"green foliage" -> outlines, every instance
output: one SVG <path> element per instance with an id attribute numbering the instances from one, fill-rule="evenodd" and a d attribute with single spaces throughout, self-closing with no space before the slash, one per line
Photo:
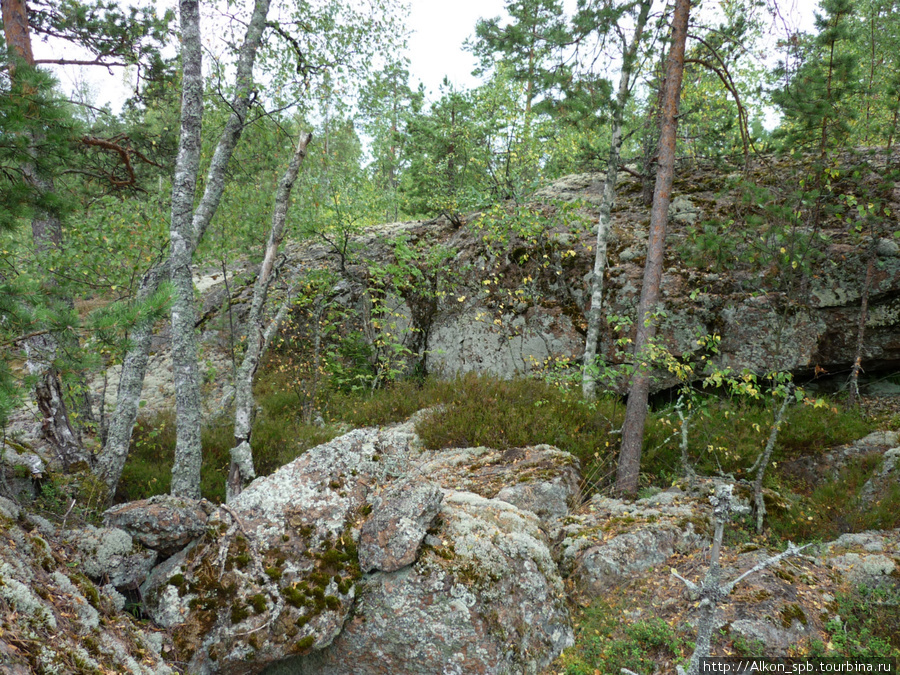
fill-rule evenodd
<path id="1" fill-rule="evenodd" d="M 880 466 L 882 456 L 876 453 L 853 458 L 837 476 L 828 478 L 810 490 L 801 483 L 796 489 L 798 495 L 788 503 L 787 508 L 778 510 L 770 516 L 769 523 L 774 533 L 782 539 L 795 541 L 832 540 L 845 533 L 869 530 L 887 530 L 900 527 L 900 485 L 894 484 L 873 503 L 861 499 L 862 488 Z M 791 477 L 783 477 L 782 481 L 790 483 Z"/>
<path id="2" fill-rule="evenodd" d="M 633 621 L 623 620 L 623 613 L 627 608 L 602 598 L 596 598 L 576 616 L 576 643 L 564 652 L 554 665 L 567 675 L 619 675 L 623 667 L 639 673 L 655 672 L 660 662 L 681 659 L 688 645 L 672 628 L 659 618 L 641 619 Z"/>
<path id="3" fill-rule="evenodd" d="M 825 630 L 831 637 L 826 645 L 819 642 L 813 644 L 810 655 L 833 658 L 840 657 L 853 659 L 870 658 L 900 658 L 900 586 L 889 581 L 877 587 L 860 586 L 849 591 L 839 592 L 830 608 L 836 616 L 825 623 Z"/>
<path id="4" fill-rule="evenodd" d="M 817 35 L 797 43 L 799 65 L 793 73 L 783 65 L 777 74 L 787 80 L 787 84 L 772 95 L 785 114 L 785 120 L 778 134 L 784 137 L 788 149 L 793 152 L 801 148 L 814 149 L 823 155 L 834 147 L 840 147 L 850 134 L 851 122 L 855 116 L 851 97 L 859 80 L 856 57 L 844 47 L 852 38 L 850 22 L 854 12 L 854 0 L 823 0 L 820 4 L 823 14 L 816 13 Z"/>
<path id="5" fill-rule="evenodd" d="M 489 376 L 469 374 L 454 380 L 442 407 L 422 419 L 417 425 L 417 432 L 427 448 L 437 448 L 485 446 L 502 450 L 539 444 L 551 444 L 578 457 L 584 473 L 593 484 L 586 487 L 593 490 L 603 484 L 609 474 L 612 454 L 609 432 L 620 424 L 622 412 L 613 398 L 590 403 L 583 401 L 578 394 L 537 379 L 523 377 L 510 380 L 498 380 Z"/>

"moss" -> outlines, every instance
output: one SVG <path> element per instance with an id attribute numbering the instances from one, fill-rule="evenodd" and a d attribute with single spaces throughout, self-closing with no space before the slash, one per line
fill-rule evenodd
<path id="1" fill-rule="evenodd" d="M 338 610 L 341 606 L 341 602 L 337 597 L 332 595 L 327 595 L 324 599 L 325 604 L 328 609 L 334 611 Z"/>
<path id="2" fill-rule="evenodd" d="M 277 581 L 281 578 L 283 574 L 282 570 L 274 566 L 270 566 L 265 569 L 266 575 L 270 577 L 273 581 Z"/>
<path id="3" fill-rule="evenodd" d="M 296 619 L 295 625 L 301 628 L 305 626 L 310 620 L 310 616 L 304 614 Z"/>
<path id="4" fill-rule="evenodd" d="M 312 647 L 315 642 L 315 638 L 312 636 L 306 636 L 296 642 L 293 648 L 294 652 L 306 652 Z"/>
<path id="5" fill-rule="evenodd" d="M 805 614 L 802 609 L 798 604 L 794 603 L 785 606 L 780 613 L 782 618 L 781 621 L 783 627 L 787 629 L 791 627 L 794 620 L 798 621 L 804 626 L 808 625 L 808 621 Z"/>
<path id="6" fill-rule="evenodd" d="M 175 587 L 180 588 L 184 585 L 185 579 L 183 574 L 179 573 L 172 576 L 167 582 L 167 584 Z"/>
<path id="7" fill-rule="evenodd" d="M 260 614 L 266 611 L 267 607 L 267 600 L 265 595 L 260 593 L 254 595 L 249 598 L 249 602 L 252 607 L 257 614 Z"/>
<path id="8" fill-rule="evenodd" d="M 787 570 L 777 569 L 772 573 L 779 578 L 790 583 L 793 583 L 795 579 L 795 575 Z"/>
<path id="9" fill-rule="evenodd" d="M 250 612 L 246 605 L 233 604 L 231 612 L 231 620 L 232 624 L 238 624 L 249 616 Z"/>
<path id="10" fill-rule="evenodd" d="M 281 594 L 290 605 L 296 608 L 301 608 L 306 606 L 306 595 L 295 587 L 293 586 L 288 586 L 281 589 Z"/>

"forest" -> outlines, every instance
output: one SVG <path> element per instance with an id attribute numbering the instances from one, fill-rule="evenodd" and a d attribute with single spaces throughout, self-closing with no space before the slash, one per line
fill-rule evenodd
<path id="1" fill-rule="evenodd" d="M 341 451 L 343 439 L 370 432 L 390 446 L 397 424 L 413 425 L 424 450 L 569 454 L 580 468 L 577 502 L 614 514 L 588 536 L 632 525 L 636 516 L 605 497 L 651 500 L 668 487 L 715 477 L 732 481 L 753 512 L 731 511 L 731 487 L 711 498 L 712 570 L 721 547 L 781 549 L 755 572 L 800 552 L 793 544 L 900 527 L 900 484 L 868 449 L 897 444 L 900 414 L 863 400 L 861 384 L 867 373 L 892 362 L 896 329 L 894 258 L 899 257 L 900 8 L 894 0 L 820 0 L 806 29 L 795 26 L 783 0 L 506 0 L 503 16 L 478 19 L 463 47 L 475 57 L 478 85 L 465 89 L 447 80 L 433 93 L 410 75 L 408 8 L 402 0 L 262 0 L 211 3 L 183 0 L 172 10 L 100 0 L 1 0 L 4 56 L 0 74 L 0 458 L 38 456 L 30 471 L 37 506 L 61 521 L 99 522 L 104 509 L 163 494 L 220 504 L 224 540 L 245 527 L 232 509 L 243 492 L 305 453 Z M 243 605 L 228 594 L 230 624 L 301 610 L 285 650 L 303 656 L 332 644 L 305 624 L 353 606 L 353 585 L 363 576 L 345 530 L 302 544 L 330 592 L 279 583 L 287 566 L 275 547 L 221 552 L 222 573 L 172 649 L 184 663 L 219 659 L 218 648 L 199 645 L 233 568 L 260 567 Z M 571 675 L 634 669 L 652 673 L 663 658 L 696 666 L 686 634 L 640 618 L 623 628 L 608 618 L 618 600 L 595 595 L 575 609 L 558 607 L 561 625 L 576 617 L 574 646 L 552 666 Z M 890 587 L 869 613 L 867 595 L 835 593 L 843 633 L 822 618 L 827 643 L 810 642 L 816 655 L 897 657 L 897 588 Z M 131 90 L 119 108 L 98 105 L 89 86 L 62 87 L 50 66 L 71 65 L 124 71 Z M 507 372 L 490 362 L 476 368 L 451 351 L 475 335 L 491 335 L 516 362 Z M 823 324 L 811 357 L 802 351 L 810 308 L 839 307 Z M 203 592 L 202 572 L 185 567 L 166 582 L 177 596 Z M 163 355 L 174 396 L 161 405 L 148 390 Z M 456 553 L 432 533 L 420 552 L 450 566 Z M 695 624 L 708 631 L 725 586 L 716 577 L 710 614 Z M 732 654 L 759 648 L 722 632 Z M 365 462 L 401 461 L 376 444 Z M 863 449 L 838 461 L 825 451 L 854 444 Z M 835 473 L 815 482 L 807 475 L 827 460 Z M 567 329 L 528 337 L 539 321 Z M 694 547 L 694 516 L 677 521 Z M 294 528 L 311 541 L 324 524 Z M 36 57 L 38 40 L 54 46 L 49 58 Z M 680 577 L 672 577 L 697 594 L 709 588 Z M 477 480 L 485 464 L 471 463 L 466 480 Z M 555 659 L 568 643 L 539 647 Z M 343 473 L 327 487 L 346 496 Z M 141 619 L 144 597 L 127 606 Z M 783 608 L 785 630 L 800 629 Z M 871 441 L 876 430 L 895 442 Z"/>
<path id="2" fill-rule="evenodd" d="M 228 11 L 208 7 L 210 22 L 225 34 L 226 50 L 204 59 L 197 3 L 164 14 L 102 2 L 30 3 L 9 1 L 2 4 L 7 60 L 2 71 L 3 356 L 0 407 L 3 421 L 24 399 L 34 400 L 48 441 L 65 467 L 87 460 L 114 492 L 134 429 L 152 326 L 169 313 L 177 394 L 175 493 L 198 497 L 201 425 L 192 266 L 224 270 L 237 259 L 264 263 L 258 287 L 264 302 L 280 239 L 321 240 L 339 254 L 341 270 L 366 258 L 351 242 L 367 227 L 382 222 L 442 217 L 459 226 L 468 214 L 503 205 L 502 227 L 522 231 L 541 226 L 528 202 L 537 188 L 567 174 L 601 170 L 605 177 L 581 379 L 586 400 L 596 397 L 599 329 L 603 316 L 603 282 L 609 214 L 615 203 L 617 175 L 635 176 L 654 215 L 644 289 L 656 288 L 664 247 L 667 188 L 677 156 L 745 168 L 758 157 L 798 158 L 796 189 L 781 206 L 814 231 L 827 218 L 840 218 L 860 240 L 895 236 L 887 198 L 893 165 L 878 169 L 881 181 L 858 194 L 838 194 L 836 185 L 851 153 L 860 173 L 876 149 L 891 155 L 900 112 L 900 70 L 895 62 L 898 14 L 890 1 L 822 1 L 811 33 L 789 31 L 777 2 L 728 1 L 711 8 L 641 2 L 581 2 L 570 15 L 558 0 L 508 1 L 505 18 L 480 19 L 465 47 L 478 57 L 479 87 L 463 91 L 447 82 L 431 101 L 411 79 L 404 56 L 404 6 L 398 2 L 270 6 L 268 1 Z M 35 60 L 30 43 L 46 36 L 82 47 L 91 66 L 127 65 L 135 90 L 117 113 L 90 105 L 87 92 L 63 92 L 44 67 L 67 59 Z M 383 334 L 363 345 L 368 371 L 347 375 L 347 346 L 317 365 L 332 387 L 377 390 L 400 377 Z M 632 378 L 617 487 L 636 491 L 649 369 L 637 368 Z M 123 366 L 115 411 L 96 410 L 87 382 L 117 363 Z M 633 354 L 642 354 L 653 345 L 655 296 L 644 290 Z M 397 253 L 397 267 L 425 254 L 434 269 L 452 264 L 452 250 Z M 262 354 L 233 343 L 232 361 L 248 355 L 241 379 L 251 384 Z M 237 412 L 236 442 L 249 440 L 249 413 Z M 281 223 L 266 237 L 272 198 L 281 203 Z M 794 270 L 810 268 L 800 252 L 782 249 Z M 412 269 L 411 281 L 434 293 L 421 269 Z M 180 35 L 180 52 L 171 57 L 172 35 Z M 264 334 L 263 309 L 254 318 Z M 293 155 L 293 169 L 278 179 Z M 329 282 L 309 277 L 307 287 Z"/>

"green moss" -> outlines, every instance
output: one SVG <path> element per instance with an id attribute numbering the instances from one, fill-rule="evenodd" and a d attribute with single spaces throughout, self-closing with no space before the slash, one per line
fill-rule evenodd
<path id="1" fill-rule="evenodd" d="M 296 642 L 293 648 L 295 652 L 306 652 L 312 647 L 315 642 L 315 638 L 312 636 L 306 636 Z"/>
<path id="2" fill-rule="evenodd" d="M 184 575 L 180 573 L 174 575 L 168 580 L 167 584 L 173 586 L 177 588 L 181 588 L 184 584 L 185 580 Z"/>
<path id="3" fill-rule="evenodd" d="M 265 569 L 266 575 L 270 577 L 274 581 L 280 580 L 283 574 L 282 570 L 274 566 L 270 566 Z"/>
<path id="4" fill-rule="evenodd" d="M 244 605 L 234 604 L 231 611 L 231 620 L 232 624 L 238 624 L 249 616 L 250 612 L 248 608 Z"/>
<path id="5" fill-rule="evenodd" d="M 281 594 L 290 605 L 296 608 L 301 608 L 307 605 L 307 599 L 304 593 L 293 586 L 288 586 L 281 589 Z"/>
<path id="6" fill-rule="evenodd" d="M 798 604 L 794 603 L 785 606 L 780 613 L 782 626 L 785 628 L 790 628 L 795 620 L 806 626 L 808 622 L 806 616 L 801 607 Z"/>
<path id="7" fill-rule="evenodd" d="M 260 593 L 254 595 L 249 598 L 249 602 L 252 607 L 257 614 L 260 614 L 266 611 L 267 607 L 267 599 L 265 595 Z"/>

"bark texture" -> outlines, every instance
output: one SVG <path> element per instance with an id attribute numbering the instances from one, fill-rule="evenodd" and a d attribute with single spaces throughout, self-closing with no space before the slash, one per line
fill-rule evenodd
<path id="1" fill-rule="evenodd" d="M 172 356 L 176 403 L 176 444 L 171 491 L 173 495 L 200 499 L 201 435 L 201 403 L 196 341 L 192 267 L 193 239 L 192 222 L 193 206 L 200 160 L 203 101 L 203 84 L 199 0 L 180 0 L 180 13 L 183 77 L 180 139 L 173 183 L 170 232 L 170 276 L 173 288 L 172 315 Z"/>
<path id="2" fill-rule="evenodd" d="M 646 351 L 656 332 L 660 285 L 662 274 L 667 223 L 674 173 L 678 108 L 683 74 L 688 21 L 690 12 L 690 0 L 676 0 L 672 26 L 671 45 L 667 64 L 665 92 L 661 117 L 661 125 L 657 176 L 651 213 L 648 249 L 644 273 L 640 303 L 637 311 L 634 353 L 636 369 L 629 390 L 617 475 L 616 490 L 624 495 L 637 493 L 643 433 L 647 411 L 651 364 L 646 362 Z"/>
<path id="3" fill-rule="evenodd" d="M 274 278 L 275 264 L 279 247 L 282 242 L 291 193 L 312 136 L 308 134 L 299 141 L 295 152 L 277 188 L 271 226 L 264 256 L 255 284 L 247 324 L 247 346 L 235 385 L 235 445 L 231 452 L 231 460 L 227 488 L 227 502 L 239 495 L 244 485 L 255 476 L 252 460 L 251 434 L 255 405 L 252 389 L 253 382 L 260 360 L 284 315 L 290 302 L 285 302 L 273 321 L 265 325 L 263 312 L 269 289 Z"/>
<path id="4" fill-rule="evenodd" d="M 35 402 L 42 416 L 42 434 L 55 451 L 62 466 L 66 470 L 87 460 L 87 456 L 82 447 L 79 436 L 72 426 L 65 402 L 61 380 L 55 363 L 59 349 L 59 337 L 54 335 L 39 335 L 26 340 L 27 368 L 30 374 L 36 378 L 34 393 Z M 8 71 L 11 78 L 15 78 L 17 63 L 30 67 L 35 67 L 26 3 L 22 0 L 2 0 L 0 7 L 3 21 L 4 35 L 9 52 Z M 32 219 L 32 237 L 37 258 L 62 245 L 62 224 L 58 213 L 38 208 Z M 53 178 L 40 173 L 35 162 L 30 161 L 21 166 L 25 181 L 35 192 L 45 195 L 55 193 Z M 41 132 L 36 131 L 29 140 L 31 157 L 36 157 L 43 140 Z M 40 111 L 34 110 L 35 117 L 40 116 Z"/>
<path id="5" fill-rule="evenodd" d="M 252 71 L 265 27 L 271 0 L 257 0 L 240 52 L 236 74 L 236 91 L 230 103 L 231 114 L 220 136 L 206 177 L 204 194 L 192 215 L 192 252 L 202 238 L 220 203 L 225 186 L 225 172 L 244 127 L 253 92 Z M 119 384 L 116 410 L 111 417 L 108 439 L 100 459 L 100 475 L 113 494 L 126 462 L 132 432 L 138 415 L 141 392 L 148 362 L 153 330 L 152 322 L 145 322 L 135 328 L 131 336 L 130 347 L 124 359 Z M 138 303 L 144 301 L 157 292 L 162 282 L 170 277 L 169 260 L 150 268 L 143 278 L 137 296 Z"/>
<path id="6" fill-rule="evenodd" d="M 857 405 L 859 401 L 859 387 L 858 383 L 859 375 L 862 370 L 862 359 L 865 342 L 865 334 L 868 317 L 868 307 L 870 291 L 875 270 L 877 243 L 877 238 L 873 235 L 861 301 L 858 325 L 856 351 L 848 386 L 848 405 L 853 406 Z"/>
<path id="7" fill-rule="evenodd" d="M 652 2 L 648 0 L 642 0 L 631 43 L 624 45 L 623 62 L 615 105 L 607 170 L 599 212 L 597 230 L 597 239 L 592 277 L 591 300 L 587 316 L 587 333 L 585 343 L 582 386 L 584 398 L 594 399 L 596 395 L 596 360 L 603 309 L 604 276 L 607 263 L 607 251 L 612 209 L 615 202 L 615 192 L 622 140 L 624 110 L 630 95 L 633 71 L 639 46 Z"/>

